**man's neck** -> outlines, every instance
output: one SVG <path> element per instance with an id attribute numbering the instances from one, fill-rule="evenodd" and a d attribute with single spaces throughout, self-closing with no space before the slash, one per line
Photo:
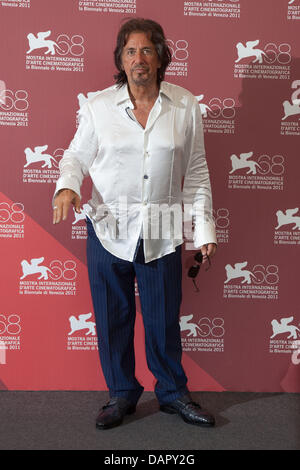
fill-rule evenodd
<path id="1" fill-rule="evenodd" d="M 150 104 L 154 102 L 156 100 L 159 93 L 159 88 L 157 84 L 156 83 L 152 85 L 143 86 L 143 85 L 138 86 L 134 84 L 129 84 L 128 82 L 128 89 L 130 97 L 135 107 L 136 106 L 144 104 Z"/>

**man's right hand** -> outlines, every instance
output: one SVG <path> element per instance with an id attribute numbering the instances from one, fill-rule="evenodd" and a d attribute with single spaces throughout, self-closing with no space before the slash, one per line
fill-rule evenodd
<path id="1" fill-rule="evenodd" d="M 66 220 L 70 205 L 74 205 L 76 213 L 81 213 L 80 204 L 80 198 L 78 194 L 73 191 L 69 189 L 61 189 L 58 193 L 54 200 L 53 215 L 53 224 L 57 224 L 62 220 Z"/>

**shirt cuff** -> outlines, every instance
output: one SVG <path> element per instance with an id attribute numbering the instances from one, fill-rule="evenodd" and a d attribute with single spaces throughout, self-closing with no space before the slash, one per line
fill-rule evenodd
<path id="1" fill-rule="evenodd" d="M 215 226 L 212 224 L 207 223 L 202 225 L 199 227 L 195 228 L 194 236 L 194 240 L 193 240 L 195 248 L 198 248 L 202 246 L 210 243 L 214 243 L 217 244 L 217 239 L 216 235 Z"/>

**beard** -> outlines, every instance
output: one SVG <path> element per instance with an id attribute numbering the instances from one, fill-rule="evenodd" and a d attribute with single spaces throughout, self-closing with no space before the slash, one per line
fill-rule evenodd
<path id="1" fill-rule="evenodd" d="M 134 69 L 132 70 L 131 75 L 132 80 L 135 85 L 140 86 L 147 85 L 151 80 L 151 74 L 150 76 L 148 67 L 142 67 L 141 66 L 142 70 L 138 70 Z"/>

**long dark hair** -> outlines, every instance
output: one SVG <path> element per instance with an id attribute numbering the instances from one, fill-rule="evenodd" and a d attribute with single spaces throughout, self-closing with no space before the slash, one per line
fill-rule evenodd
<path id="1" fill-rule="evenodd" d="M 116 83 L 119 87 L 127 83 L 127 77 L 122 67 L 122 61 L 121 57 L 123 49 L 127 42 L 129 35 L 134 32 L 144 32 L 149 34 L 149 39 L 154 44 L 161 66 L 158 70 L 157 77 L 157 81 L 158 85 L 164 80 L 165 72 L 172 59 L 172 56 L 169 48 L 167 44 L 163 29 L 158 23 L 149 19 L 137 18 L 133 18 L 126 21 L 121 27 L 118 34 L 116 47 L 114 51 L 114 58 L 115 64 L 118 70 L 118 74 L 114 75 Z"/>

